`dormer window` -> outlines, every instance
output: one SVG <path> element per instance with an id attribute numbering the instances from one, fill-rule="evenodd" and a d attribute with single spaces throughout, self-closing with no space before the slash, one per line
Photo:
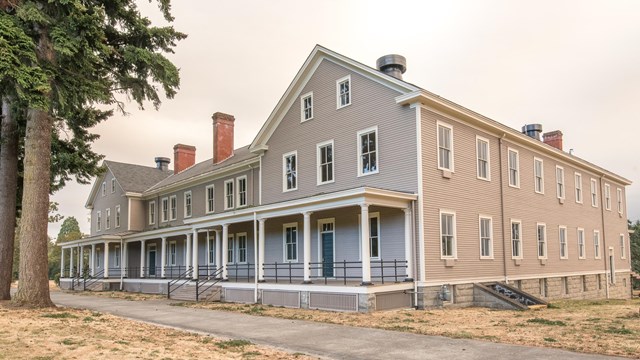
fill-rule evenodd
<path id="1" fill-rule="evenodd" d="M 106 196 L 106 182 L 103 182 L 102 185 L 101 192 L 103 197 Z"/>
<path id="2" fill-rule="evenodd" d="M 301 120 L 302 122 L 313 119 L 313 93 L 311 92 L 306 94 L 301 97 Z"/>
<path id="3" fill-rule="evenodd" d="M 350 75 L 347 76 L 336 81 L 337 93 L 337 108 L 339 109 L 343 107 L 347 106 L 351 104 L 351 92 L 350 79 Z"/>

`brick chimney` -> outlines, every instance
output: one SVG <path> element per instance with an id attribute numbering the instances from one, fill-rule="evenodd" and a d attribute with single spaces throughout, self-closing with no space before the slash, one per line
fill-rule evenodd
<path id="1" fill-rule="evenodd" d="M 213 163 L 216 164 L 226 160 L 234 154 L 234 123 L 235 119 L 234 116 L 219 112 L 215 112 L 212 117 L 213 121 Z"/>
<path id="2" fill-rule="evenodd" d="M 181 144 L 176 144 L 174 147 L 174 174 L 177 174 L 194 165 L 195 161 L 196 148 L 193 146 Z"/>
<path id="3" fill-rule="evenodd" d="M 563 134 L 560 130 L 557 130 L 549 132 L 543 134 L 543 142 L 560 150 L 563 151 Z"/>

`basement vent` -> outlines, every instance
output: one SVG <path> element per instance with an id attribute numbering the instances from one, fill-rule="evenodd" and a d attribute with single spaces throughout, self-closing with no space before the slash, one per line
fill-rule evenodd
<path id="1" fill-rule="evenodd" d="M 376 310 L 386 310 L 402 308 L 408 308 L 412 307 L 412 299 L 411 295 L 402 291 L 403 292 L 398 292 L 380 293 L 376 294 Z"/>
<path id="2" fill-rule="evenodd" d="M 287 307 L 294 308 L 300 308 L 300 292 L 288 291 L 284 291 L 262 290 L 262 304 L 267 305 Z"/>
<path id="3" fill-rule="evenodd" d="M 358 311 L 358 294 L 336 294 L 326 293 L 310 292 L 309 299 L 309 308 L 316 309 L 346 311 Z"/>
<path id="4" fill-rule="evenodd" d="M 227 302 L 252 303 L 254 303 L 254 290 L 250 289 L 225 289 L 225 296 L 224 301 Z"/>

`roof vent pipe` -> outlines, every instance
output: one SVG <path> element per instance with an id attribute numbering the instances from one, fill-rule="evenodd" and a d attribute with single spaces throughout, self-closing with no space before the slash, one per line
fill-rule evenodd
<path id="1" fill-rule="evenodd" d="M 403 56 L 395 54 L 391 54 L 380 57 L 381 58 L 377 59 L 376 66 L 378 70 L 386 74 L 396 78 L 402 80 L 402 74 L 406 72 L 406 58 Z"/>
<path id="2" fill-rule="evenodd" d="M 542 132 L 542 125 L 540 124 L 529 124 L 522 127 L 522 133 L 525 134 L 530 137 L 540 141 L 541 140 L 540 136 Z"/>
<path id="3" fill-rule="evenodd" d="M 169 158 L 165 157 L 156 157 L 155 160 L 156 164 L 156 168 L 163 171 L 168 171 L 168 166 L 171 161 Z"/>

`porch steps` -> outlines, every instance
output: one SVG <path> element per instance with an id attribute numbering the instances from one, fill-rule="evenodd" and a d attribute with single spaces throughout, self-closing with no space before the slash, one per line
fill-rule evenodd
<path id="1" fill-rule="evenodd" d="M 170 299 L 174 300 L 191 301 L 196 302 L 196 288 L 195 284 L 186 284 L 171 292 Z M 198 301 L 220 301 L 220 299 L 222 288 L 221 286 L 214 286 L 209 289 L 200 295 Z"/>
<path id="2" fill-rule="evenodd" d="M 474 284 L 474 304 L 478 306 L 503 309 L 510 309 L 521 310 L 547 308 L 547 302 L 519 289 L 503 283 L 493 282 L 492 283 Z"/>

